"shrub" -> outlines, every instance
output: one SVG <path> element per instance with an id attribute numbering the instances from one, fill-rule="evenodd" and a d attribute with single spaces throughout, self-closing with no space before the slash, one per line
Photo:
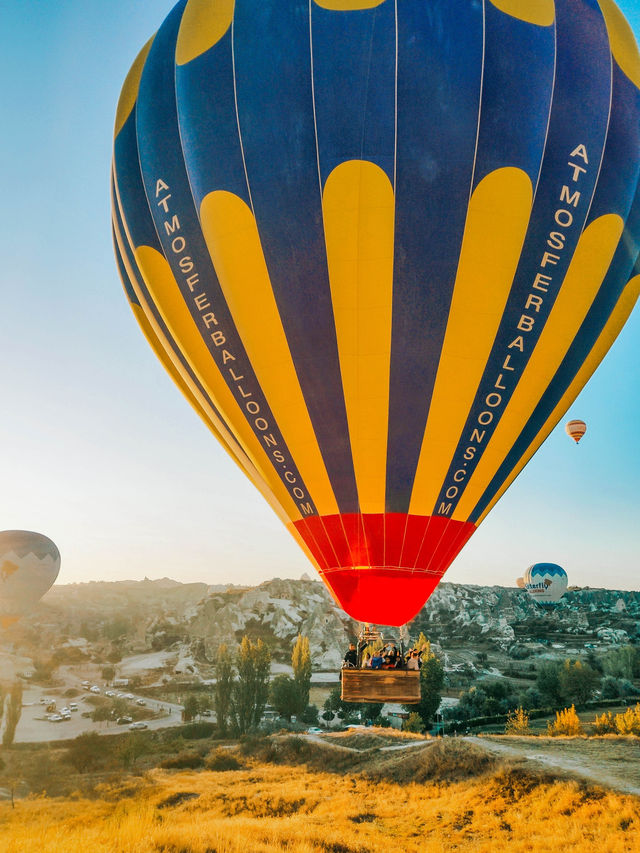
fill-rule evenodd
<path id="1" fill-rule="evenodd" d="M 548 724 L 548 734 L 551 736 L 565 735 L 563 736 L 575 736 L 584 734 L 581 722 L 573 704 L 569 708 L 565 708 L 564 710 L 556 712 L 556 718 L 554 722 Z"/>
<path id="2" fill-rule="evenodd" d="M 87 732 L 76 737 L 68 747 L 66 755 L 66 759 L 78 772 L 85 772 L 93 770 L 101 764 L 104 753 L 104 740 L 95 732 Z"/>
<path id="3" fill-rule="evenodd" d="M 529 720 L 529 715 L 521 705 L 519 708 L 508 712 L 505 728 L 505 733 L 511 735 L 526 735 L 530 733 Z"/>
<path id="4" fill-rule="evenodd" d="M 596 715 L 593 727 L 593 734 L 600 735 L 616 732 L 616 725 L 611 711 L 606 711 L 599 715 Z"/>
<path id="5" fill-rule="evenodd" d="M 217 748 L 209 753 L 205 761 L 205 765 L 208 770 L 219 772 L 237 770 L 243 768 L 243 764 L 228 750 Z"/>
<path id="6" fill-rule="evenodd" d="M 629 707 L 624 713 L 617 714 L 615 720 L 615 725 L 618 733 L 624 735 L 631 734 L 640 736 L 640 702 L 633 708 Z"/>
<path id="7" fill-rule="evenodd" d="M 200 722 L 195 722 L 181 727 L 180 734 L 187 740 L 195 740 L 214 736 L 217 731 L 217 725 L 211 722 L 204 721 Z"/>
<path id="8" fill-rule="evenodd" d="M 160 766 L 165 769 L 194 769 L 203 766 L 204 762 L 203 756 L 196 752 L 190 752 L 184 751 L 175 756 L 166 759 L 161 762 Z"/>
<path id="9" fill-rule="evenodd" d="M 408 717 L 403 723 L 402 730 L 408 732 L 413 732 L 417 733 L 422 732 L 424 725 L 422 718 L 417 712 L 411 712 Z"/>

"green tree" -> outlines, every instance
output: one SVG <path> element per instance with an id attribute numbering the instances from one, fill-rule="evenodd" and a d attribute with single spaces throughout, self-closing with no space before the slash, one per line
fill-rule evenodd
<path id="1" fill-rule="evenodd" d="M 544 701 L 548 704 L 556 706 L 563 702 L 563 695 L 560 680 L 560 674 L 561 664 L 557 661 L 545 661 L 537 668 L 536 681 L 536 685 Z"/>
<path id="2" fill-rule="evenodd" d="M 134 766 L 138 758 L 149 751 L 149 746 L 146 738 L 140 733 L 131 733 L 119 743 L 118 752 L 118 756 L 124 768 L 129 768 Z"/>
<path id="3" fill-rule="evenodd" d="M 583 703 L 589 700 L 600 683 L 600 677 L 592 668 L 580 661 L 565 660 L 559 672 L 559 681 L 561 694 L 564 702 Z"/>
<path id="4" fill-rule="evenodd" d="M 188 722 L 194 719 L 199 714 L 200 708 L 199 698 L 195 693 L 189 693 L 184 702 L 182 717 L 183 721 Z"/>
<path id="5" fill-rule="evenodd" d="M 103 680 L 108 683 L 112 682 L 115 677 L 115 667 L 111 666 L 106 666 L 102 667 L 101 671 L 101 675 Z"/>
<path id="6" fill-rule="evenodd" d="M 22 700 L 23 690 L 21 681 L 15 681 L 12 686 L 7 704 L 5 728 L 3 735 L 2 742 L 4 747 L 9 747 L 13 744 L 16 728 L 20 719 L 22 710 Z"/>
<path id="7" fill-rule="evenodd" d="M 293 713 L 302 714 L 309 703 L 309 698 L 311 679 L 312 664 L 308 637 L 304 636 L 298 635 L 292 654 L 292 660 L 293 676 L 298 696 L 297 707 Z"/>
<path id="8" fill-rule="evenodd" d="M 300 713 L 300 699 L 299 688 L 295 680 L 285 674 L 280 674 L 275 677 L 271 683 L 270 688 L 270 699 L 271 703 L 278 712 L 280 716 L 290 721 L 293 715 Z"/>
<path id="9" fill-rule="evenodd" d="M 215 669 L 216 675 L 216 682 L 214 690 L 213 701 L 218 728 L 223 736 L 227 734 L 231 712 L 232 694 L 234 678 L 234 668 L 231 655 L 226 644 L 222 644 L 218 649 Z"/>
<path id="10" fill-rule="evenodd" d="M 324 710 L 323 719 L 328 720 L 328 716 L 324 715 L 330 713 L 337 716 L 345 723 L 349 723 L 359 718 L 363 708 L 362 703 L 344 702 L 341 698 L 341 687 L 338 686 L 332 689 L 324 704 Z"/>
<path id="11" fill-rule="evenodd" d="M 238 676 L 233 685 L 231 697 L 231 706 L 235 730 L 239 734 L 244 734 L 257 726 L 261 719 L 267 702 L 269 690 L 270 660 L 270 653 L 265 644 L 259 638 L 255 644 L 245 635 L 236 655 L 236 668 Z"/>
<path id="12" fill-rule="evenodd" d="M 93 770 L 101 764 L 101 758 L 104 753 L 104 744 L 97 732 L 88 732 L 80 735 L 73 740 L 67 749 L 66 760 L 79 772 L 85 772 Z"/>
<path id="13" fill-rule="evenodd" d="M 606 675 L 631 680 L 637 674 L 638 666 L 640 662 L 637 650 L 632 645 L 626 645 L 619 648 L 615 648 L 608 651 L 604 656 L 602 660 L 603 670 Z"/>
<path id="14" fill-rule="evenodd" d="M 113 709 L 108 703 L 104 703 L 97 706 L 91 713 L 91 719 L 95 722 L 105 722 L 111 720 L 113 717 Z"/>
<path id="15" fill-rule="evenodd" d="M 430 728 L 441 701 L 441 693 L 444 682 L 444 669 L 440 660 L 428 648 L 428 654 L 423 654 L 420 672 L 420 692 L 421 696 L 420 703 L 404 706 L 407 711 L 419 713 L 425 728 Z"/>

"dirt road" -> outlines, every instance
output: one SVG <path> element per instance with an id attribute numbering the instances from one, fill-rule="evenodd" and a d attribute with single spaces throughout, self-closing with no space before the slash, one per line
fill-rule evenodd
<path id="1" fill-rule="evenodd" d="M 528 761 L 550 770 L 582 779 L 616 790 L 640 796 L 640 742 L 634 738 L 566 738 L 478 736 L 467 736 L 462 739 L 496 755 Z"/>

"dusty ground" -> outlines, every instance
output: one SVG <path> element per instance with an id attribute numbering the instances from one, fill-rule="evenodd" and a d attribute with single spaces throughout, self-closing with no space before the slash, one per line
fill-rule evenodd
<path id="1" fill-rule="evenodd" d="M 615 736 L 566 738 L 522 737 L 485 735 L 480 737 L 469 736 L 464 739 L 496 755 L 524 761 L 557 773 L 587 780 L 618 791 L 640 795 L 640 739 L 633 737 L 619 737 Z"/>

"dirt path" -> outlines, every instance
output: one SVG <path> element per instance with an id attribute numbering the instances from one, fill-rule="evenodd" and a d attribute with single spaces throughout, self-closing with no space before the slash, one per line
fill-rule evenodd
<path id="1" fill-rule="evenodd" d="M 638 777 L 638 758 L 639 746 L 626 740 L 621 741 L 602 739 L 556 739 L 552 742 L 543 738 L 519 738 L 499 740 L 487 737 L 466 736 L 462 739 L 496 755 L 528 760 L 549 769 L 587 780 L 615 790 L 640 796 L 640 781 Z"/>

